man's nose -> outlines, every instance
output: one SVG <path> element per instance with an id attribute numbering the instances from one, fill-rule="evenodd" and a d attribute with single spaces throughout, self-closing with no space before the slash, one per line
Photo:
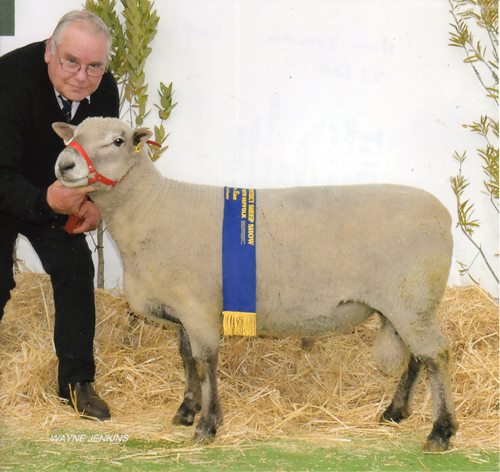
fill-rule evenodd
<path id="1" fill-rule="evenodd" d="M 87 76 L 86 68 L 85 67 L 81 67 L 77 73 L 76 72 L 75 77 L 80 81 L 86 81 L 88 77 Z"/>

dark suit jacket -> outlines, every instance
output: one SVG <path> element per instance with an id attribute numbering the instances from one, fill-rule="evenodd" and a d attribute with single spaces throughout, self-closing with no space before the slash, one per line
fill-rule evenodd
<path id="1" fill-rule="evenodd" d="M 47 66 L 44 60 L 45 42 L 41 41 L 15 50 L 0 57 L 0 213 L 5 213 L 30 223 L 46 223 L 61 219 L 48 206 L 46 200 L 47 187 L 55 180 L 54 165 L 58 155 L 64 147 L 64 143 L 50 127 L 53 122 L 65 120 L 56 98 L 53 86 L 48 77 Z M 90 96 L 90 104 L 86 100 L 82 101 L 71 123 L 78 124 L 86 118 L 92 116 L 119 117 L 119 97 L 116 82 L 109 71 L 103 77 L 98 89 Z"/>

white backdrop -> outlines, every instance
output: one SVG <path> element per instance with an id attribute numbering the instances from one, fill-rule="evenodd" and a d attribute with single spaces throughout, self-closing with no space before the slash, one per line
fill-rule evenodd
<path id="1" fill-rule="evenodd" d="M 147 71 L 152 96 L 161 81 L 174 83 L 176 108 L 166 124 L 171 135 L 168 140 L 169 148 L 157 164 L 162 174 L 192 182 L 258 187 L 377 182 L 403 183 L 424 188 L 439 197 L 455 216 L 455 201 L 447 180 L 458 170 L 451 156 L 454 150 L 469 150 L 470 157 L 464 171 L 473 181 L 474 199 L 478 204 L 476 215 L 484 225 L 479 239 L 487 253 L 498 253 L 498 221 L 481 190 L 481 180 L 473 150 L 482 143 L 461 125 L 478 119 L 482 113 L 495 113 L 469 67 L 462 63 L 462 51 L 447 46 L 451 18 L 446 0 L 157 0 L 155 6 L 161 19 Z M 70 9 L 81 8 L 80 0 L 47 0 L 43 2 L 16 0 L 16 37 L 0 37 L 0 55 L 32 41 L 48 38 L 59 17 Z M 456 259 L 470 263 L 475 254 L 462 236 L 455 230 L 455 254 L 449 285 L 471 282 L 459 277 Z M 121 266 L 111 244 L 107 244 L 106 282 L 109 288 L 121 284 Z M 488 292 L 497 293 L 497 288 L 478 260 L 475 273 Z M 31 269 L 40 270 L 39 263 L 24 241 L 19 252 Z"/>

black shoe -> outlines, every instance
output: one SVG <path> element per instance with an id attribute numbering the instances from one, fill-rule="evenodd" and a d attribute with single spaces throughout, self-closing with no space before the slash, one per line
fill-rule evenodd
<path id="1" fill-rule="evenodd" d="M 105 401 L 100 398 L 95 391 L 90 382 L 77 382 L 60 388 L 60 397 L 67 399 L 70 406 L 74 408 L 82 417 L 94 418 L 102 421 L 111 419 L 111 414 L 108 406 Z"/>

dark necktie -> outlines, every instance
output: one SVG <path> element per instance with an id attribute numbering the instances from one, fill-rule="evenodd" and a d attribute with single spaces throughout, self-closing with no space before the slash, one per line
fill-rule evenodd
<path id="1" fill-rule="evenodd" d="M 72 101 L 66 99 L 59 95 L 60 98 L 62 103 L 62 109 L 66 122 L 70 122 L 71 121 Z"/>

